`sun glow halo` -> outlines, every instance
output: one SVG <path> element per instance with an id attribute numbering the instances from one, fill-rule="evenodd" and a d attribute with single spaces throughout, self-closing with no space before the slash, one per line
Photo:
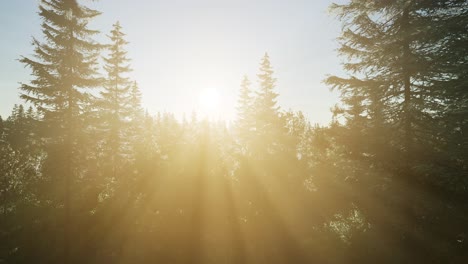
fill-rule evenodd
<path id="1" fill-rule="evenodd" d="M 220 103 L 221 97 L 219 93 L 216 89 L 205 89 L 200 93 L 199 98 L 199 109 L 201 113 L 208 116 L 212 116 L 218 112 L 220 107 Z"/>

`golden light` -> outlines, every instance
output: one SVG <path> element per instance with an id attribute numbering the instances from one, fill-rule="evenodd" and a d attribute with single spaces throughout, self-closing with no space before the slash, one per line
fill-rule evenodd
<path id="1" fill-rule="evenodd" d="M 215 89 L 204 89 L 199 95 L 199 102 L 198 100 L 200 114 L 201 114 L 208 117 L 212 117 L 218 114 L 219 114 L 221 97 L 219 92 Z"/>

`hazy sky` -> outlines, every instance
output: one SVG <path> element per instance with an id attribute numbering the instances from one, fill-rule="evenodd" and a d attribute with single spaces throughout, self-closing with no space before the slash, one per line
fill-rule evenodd
<path id="1" fill-rule="evenodd" d="M 313 0 L 230 0 L 173 0 L 169 1 L 145 0 L 102 0 L 97 2 L 79 1 L 104 13 L 90 23 L 91 28 L 102 30 L 98 41 L 107 41 L 106 37 L 113 23 L 119 20 L 130 43 L 128 49 L 134 71 L 131 77 L 139 82 L 143 95 L 143 105 L 151 113 L 169 111 L 181 116 L 184 111 L 188 116 L 198 108 L 199 97 L 204 89 L 218 90 L 221 102 L 217 113 L 225 118 L 232 119 L 235 115 L 235 104 L 242 75 L 247 74 L 255 87 L 257 85 L 256 76 L 261 58 L 265 52 L 269 53 L 277 81 L 278 102 L 283 109 L 302 110 L 312 122 L 327 123 L 331 116 L 329 109 L 339 100 L 322 82 L 326 74 L 341 74 L 340 61 L 336 56 L 336 40 L 341 24 L 326 12 L 332 1 Z M 0 53 L 0 115 L 7 116 L 15 103 L 20 103 L 18 87 L 20 82 L 26 82 L 31 79 L 29 70 L 16 60 L 22 55 L 32 55 L 31 36 L 42 38 L 39 17 L 37 13 L 38 0 L 1 0 L 0 5 L 0 33 L 2 37 Z"/>

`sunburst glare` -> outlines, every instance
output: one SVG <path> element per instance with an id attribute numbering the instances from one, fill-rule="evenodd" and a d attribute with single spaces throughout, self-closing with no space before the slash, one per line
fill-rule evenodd
<path id="1" fill-rule="evenodd" d="M 222 114 L 220 107 L 221 105 L 221 95 L 217 89 L 212 88 L 208 88 L 201 91 L 199 95 L 198 102 L 198 111 L 201 116 L 207 118 L 211 118 L 220 117 Z"/>

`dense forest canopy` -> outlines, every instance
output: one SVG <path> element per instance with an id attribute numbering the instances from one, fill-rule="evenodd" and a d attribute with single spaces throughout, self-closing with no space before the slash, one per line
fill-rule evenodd
<path id="1" fill-rule="evenodd" d="M 344 4 L 330 4 L 330 13 L 342 23 L 338 52 L 343 59 L 344 76 L 324 76 L 325 84 L 342 95 L 333 110 L 333 119 L 328 125 L 312 125 L 301 112 L 285 111 L 278 102 L 274 61 L 267 53 L 259 55 L 258 75 L 240 76 L 236 120 L 230 123 L 199 118 L 196 113 L 180 120 L 170 113 L 149 114 L 141 105 L 142 96 L 126 49 L 128 43 L 124 24 L 114 23 L 105 43 L 96 41 L 99 31 L 90 27 L 88 22 L 102 13 L 87 7 L 84 0 L 40 0 L 42 38 L 32 38 L 32 56 L 23 56 L 18 60 L 31 71 L 31 81 L 22 81 L 18 91 L 25 104 L 15 105 L 10 115 L 0 119 L 0 263 L 468 263 L 468 2 L 464 0 L 351 0 Z M 204 98 L 207 108 L 216 111 L 216 94 L 208 92 Z"/>

